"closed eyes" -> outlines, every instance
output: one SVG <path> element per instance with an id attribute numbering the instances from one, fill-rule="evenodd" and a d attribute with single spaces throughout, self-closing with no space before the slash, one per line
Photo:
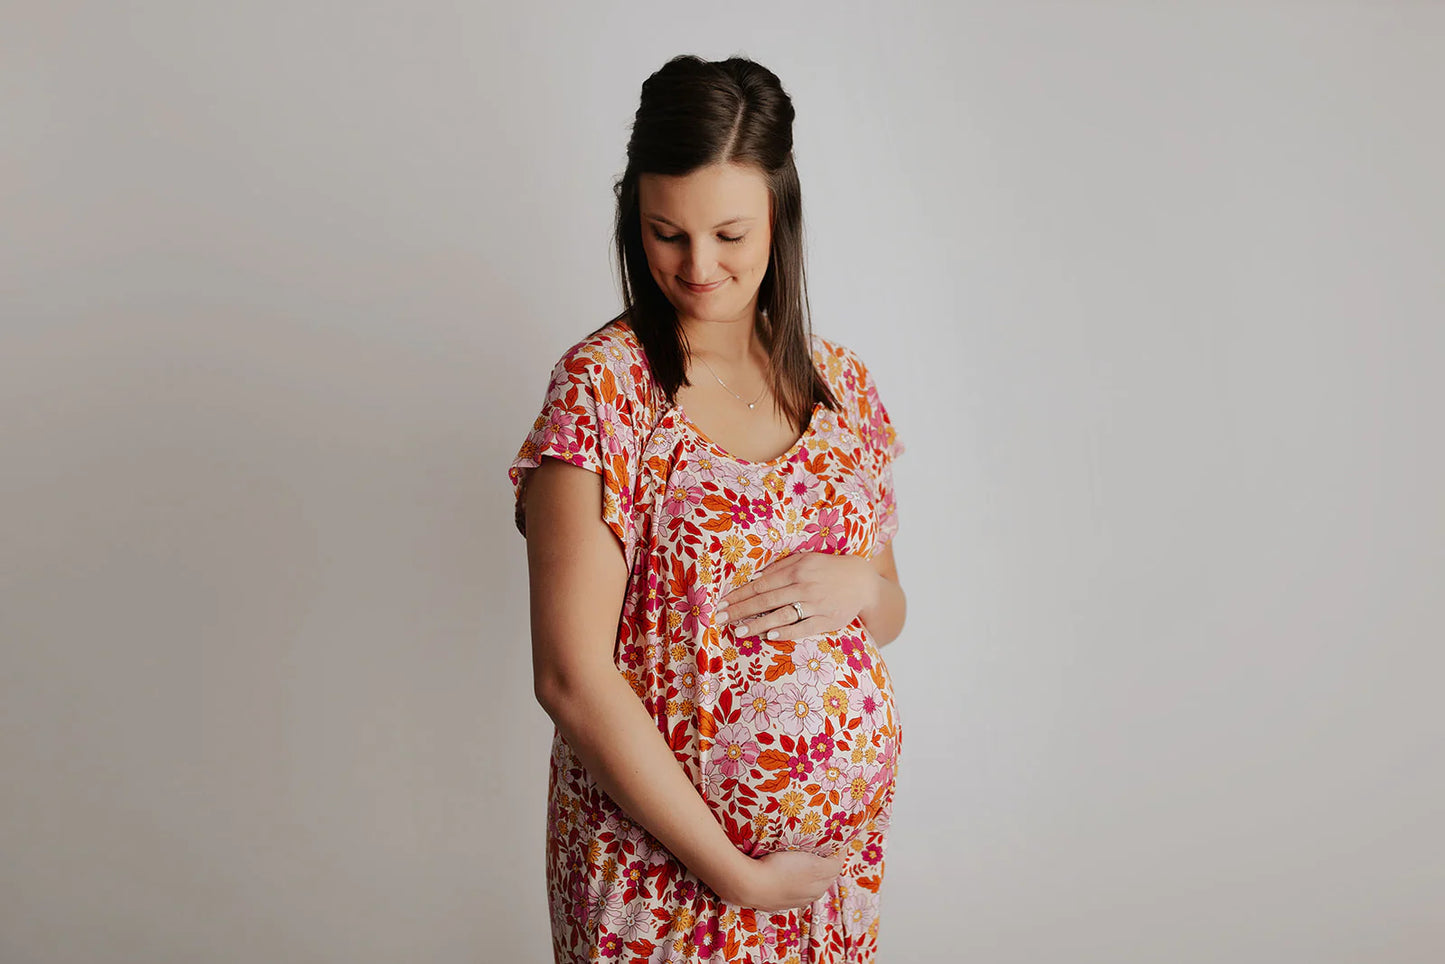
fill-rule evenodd
<path id="1" fill-rule="evenodd" d="M 681 240 L 685 236 L 681 234 L 667 236 L 663 235 L 654 229 L 653 234 L 656 240 L 667 243 L 673 243 Z M 719 234 L 719 239 L 730 243 L 736 243 L 744 240 L 745 236 L 731 237 Z"/>

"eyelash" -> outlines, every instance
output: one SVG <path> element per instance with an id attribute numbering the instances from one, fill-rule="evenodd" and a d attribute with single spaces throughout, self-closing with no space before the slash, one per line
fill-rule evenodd
<path id="1" fill-rule="evenodd" d="M 667 243 L 672 243 L 681 239 L 683 235 L 664 236 L 654 229 L 653 232 L 655 238 L 659 241 Z M 719 235 L 720 239 L 726 242 L 733 243 L 737 243 L 743 241 L 745 236 L 734 237 L 730 237 L 723 235 Z"/>

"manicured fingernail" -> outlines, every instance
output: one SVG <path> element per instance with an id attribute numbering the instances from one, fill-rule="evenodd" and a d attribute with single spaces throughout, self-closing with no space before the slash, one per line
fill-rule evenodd
<path id="1" fill-rule="evenodd" d="M 725 622 L 728 616 L 728 612 L 725 608 L 721 608 L 716 611 L 716 619 L 720 622 Z"/>
<path id="2" fill-rule="evenodd" d="M 770 630 L 766 635 L 768 639 L 777 639 L 779 634 L 777 629 L 773 630 Z"/>
<path id="3" fill-rule="evenodd" d="M 741 623 L 735 627 L 735 636 L 747 636 L 747 624 Z"/>

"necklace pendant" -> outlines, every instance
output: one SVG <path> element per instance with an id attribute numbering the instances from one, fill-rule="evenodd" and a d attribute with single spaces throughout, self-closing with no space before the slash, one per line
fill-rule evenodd
<path id="1" fill-rule="evenodd" d="M 755 403 L 748 403 L 748 407 L 750 410 L 755 408 Z"/>

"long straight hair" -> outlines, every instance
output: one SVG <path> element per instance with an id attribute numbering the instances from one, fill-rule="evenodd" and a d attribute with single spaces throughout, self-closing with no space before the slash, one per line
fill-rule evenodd
<path id="1" fill-rule="evenodd" d="M 651 274 L 643 245 L 638 186 L 640 174 L 684 175 L 714 163 L 752 164 L 765 176 L 771 199 L 772 225 L 769 263 L 759 288 L 755 332 L 769 354 L 772 390 L 778 407 L 802 432 L 817 402 L 837 411 L 839 404 L 812 361 L 811 334 L 804 270 L 801 192 L 792 152 L 794 108 L 775 73 L 744 57 L 710 62 L 689 54 L 673 58 L 644 82 L 627 149 L 627 167 L 613 185 L 617 201 L 614 244 L 620 275 L 623 310 L 607 324 L 626 318 L 644 349 L 656 383 L 672 405 L 679 386 L 691 384 L 685 375 L 688 350 L 674 308 Z"/>

